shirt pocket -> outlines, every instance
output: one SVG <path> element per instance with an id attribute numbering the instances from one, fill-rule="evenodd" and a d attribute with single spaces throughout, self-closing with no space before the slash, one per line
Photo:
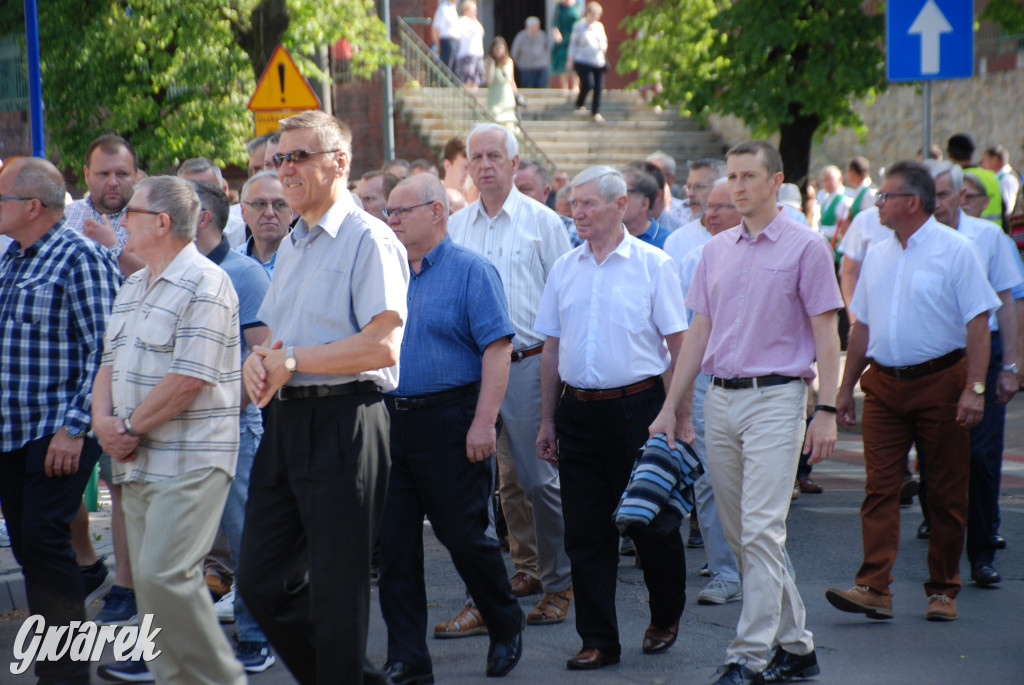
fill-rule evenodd
<path id="1" fill-rule="evenodd" d="M 150 311 L 140 324 L 137 337 L 138 344 L 145 349 L 156 352 L 169 352 L 173 350 L 177 322 L 175 318 L 166 314 Z"/>
<path id="2" fill-rule="evenodd" d="M 59 325 L 60 313 L 64 310 L 60 302 L 62 295 L 61 289 L 56 282 L 45 276 L 39 276 L 22 281 L 16 285 L 16 304 L 12 311 L 13 316 L 19 323 L 31 325 Z"/>
<path id="3" fill-rule="evenodd" d="M 763 264 L 755 267 L 758 278 L 750 284 L 755 288 L 767 290 L 772 293 L 796 293 L 798 270 L 795 265 L 781 265 Z"/>
<path id="4" fill-rule="evenodd" d="M 946 295 L 945 284 L 945 277 L 941 274 L 918 269 L 913 272 L 911 279 L 911 294 L 913 301 L 919 304 L 927 304 L 933 309 L 941 309 Z"/>
<path id="5" fill-rule="evenodd" d="M 649 292 L 644 288 L 629 286 L 619 286 L 614 288 L 611 298 L 609 316 L 612 323 L 621 326 L 634 333 L 644 330 L 648 325 L 650 319 L 651 307 Z"/>

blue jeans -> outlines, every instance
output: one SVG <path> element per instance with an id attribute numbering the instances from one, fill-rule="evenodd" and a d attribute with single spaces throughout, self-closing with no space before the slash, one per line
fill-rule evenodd
<path id="1" fill-rule="evenodd" d="M 241 541 L 245 518 L 245 512 L 248 495 L 250 471 L 262 436 L 249 427 L 242 427 L 240 431 L 239 451 L 235 477 L 231 485 L 222 516 L 221 524 L 228 542 L 231 554 L 236 564 L 241 557 Z M 245 605 L 241 593 L 236 591 L 234 601 L 236 628 L 239 642 L 255 642 L 266 643 L 268 640 Z"/>

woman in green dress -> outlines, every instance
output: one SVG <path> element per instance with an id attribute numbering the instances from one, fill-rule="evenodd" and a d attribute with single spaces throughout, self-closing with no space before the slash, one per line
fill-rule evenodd
<path id="1" fill-rule="evenodd" d="M 555 7 L 552 25 L 552 36 L 554 42 L 551 53 L 551 81 L 552 87 L 558 87 L 575 92 L 578 88 L 578 81 L 572 65 L 568 61 L 569 38 L 573 27 L 581 18 L 580 10 L 575 0 L 561 0 Z"/>

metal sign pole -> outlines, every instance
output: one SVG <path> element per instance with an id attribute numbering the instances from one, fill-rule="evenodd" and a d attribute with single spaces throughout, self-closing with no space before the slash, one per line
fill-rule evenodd
<path id="1" fill-rule="evenodd" d="M 930 156 L 930 152 L 932 135 L 931 130 L 931 81 L 927 80 L 923 82 L 923 135 L 922 158 L 927 160 Z"/>
<path id="2" fill-rule="evenodd" d="M 395 157 L 394 145 L 394 121 L 392 66 L 388 63 L 384 68 L 383 99 L 383 114 L 384 160 L 390 160 Z M 391 22 L 389 0 L 381 0 L 381 16 L 386 28 L 386 36 L 389 43 L 391 40 Z"/>
<path id="3" fill-rule="evenodd" d="M 25 0 L 24 5 L 25 12 L 29 82 L 30 117 L 31 129 L 32 151 L 33 156 L 45 158 L 45 138 L 43 122 L 43 102 L 41 80 L 39 30 L 36 0 Z"/>

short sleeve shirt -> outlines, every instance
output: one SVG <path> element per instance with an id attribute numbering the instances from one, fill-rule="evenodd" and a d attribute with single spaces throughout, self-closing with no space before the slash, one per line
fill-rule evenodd
<path id="1" fill-rule="evenodd" d="M 104 341 L 103 365 L 112 368 L 112 392 L 115 415 L 126 419 L 168 373 L 202 379 L 204 387 L 190 405 L 176 417 L 142 436 L 135 461 L 113 463 L 114 483 L 161 480 L 209 467 L 220 468 L 233 477 L 237 460 L 241 390 L 239 321 L 237 296 L 227 273 L 199 253 L 193 242 L 185 246 L 151 286 L 149 282 L 150 267 L 145 267 L 128 278 L 115 299 Z"/>
<path id="2" fill-rule="evenodd" d="M 687 329 L 687 325 L 678 273 L 674 262 L 666 253 L 631 236 L 623 227 L 623 239 L 602 263 L 598 265 L 587 241 L 559 259 L 548 280 L 535 325 L 537 332 L 559 339 L 558 371 L 561 379 L 572 386 L 590 389 L 605 389 L 625 386 L 663 373 L 672 361 L 664 337 Z"/>
<path id="3" fill-rule="evenodd" d="M 750 377 L 774 374 L 813 379 L 815 354 L 811 317 L 840 309 L 843 305 L 835 275 L 832 249 L 821 235 L 798 224 L 784 212 L 780 212 L 756 238 L 750 238 L 744 222 L 713 237 L 705 246 L 686 300 L 687 307 L 710 318 L 712 327 L 702 366 L 703 373 L 725 378 Z"/>
<path id="4" fill-rule="evenodd" d="M 274 275 L 258 317 L 272 329 L 274 339 L 283 341 L 285 346 L 324 345 L 356 334 L 376 316 L 386 311 L 395 311 L 404 323 L 407 313 L 406 296 L 409 274 L 406 250 L 386 224 L 355 206 L 351 195 L 346 191 L 313 227 L 300 218 L 290 234 L 283 239 L 278 250 Z M 384 391 L 394 390 L 398 382 L 399 364 L 352 374 L 325 374 L 295 373 L 286 385 L 297 386 L 371 381 Z"/>

